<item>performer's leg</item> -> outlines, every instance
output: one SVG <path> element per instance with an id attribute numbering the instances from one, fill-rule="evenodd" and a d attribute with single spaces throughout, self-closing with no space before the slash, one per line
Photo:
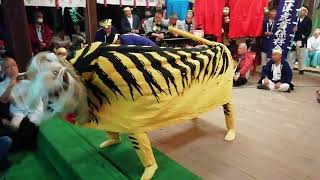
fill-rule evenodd
<path id="1" fill-rule="evenodd" d="M 289 64 L 292 70 L 293 70 L 295 61 L 296 59 L 296 51 L 292 51 L 289 53 L 288 62 Z"/>
<path id="2" fill-rule="evenodd" d="M 265 66 L 268 61 L 267 58 L 267 53 L 263 52 L 261 52 L 261 66 Z"/>
<path id="3" fill-rule="evenodd" d="M 227 141 L 231 141 L 235 139 L 235 128 L 234 115 L 234 111 L 233 104 L 229 103 L 228 103 L 224 105 L 223 106 L 225 117 L 226 124 L 228 131 L 228 132 L 225 137 L 226 142 Z"/>
<path id="4" fill-rule="evenodd" d="M 107 132 L 107 136 L 108 140 L 105 141 L 100 144 L 100 148 L 105 148 L 115 144 L 119 144 L 120 142 L 120 136 L 118 132 Z"/>
<path id="5" fill-rule="evenodd" d="M 304 70 L 305 66 L 306 49 L 307 48 L 297 48 L 298 56 L 298 68 L 300 72 L 300 74 L 302 74 Z"/>
<path id="6" fill-rule="evenodd" d="M 158 167 L 155 160 L 152 149 L 150 143 L 149 139 L 146 133 L 136 133 L 134 134 L 129 134 L 129 137 L 138 156 L 140 160 L 145 168 L 144 172 L 141 178 L 141 179 L 146 180 L 148 180 L 152 178 L 155 172 Z"/>

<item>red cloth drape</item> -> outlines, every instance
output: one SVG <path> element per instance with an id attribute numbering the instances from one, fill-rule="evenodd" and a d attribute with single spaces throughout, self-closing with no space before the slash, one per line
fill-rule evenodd
<path id="1" fill-rule="evenodd" d="M 264 16 L 264 7 L 268 7 L 268 0 L 229 0 L 230 10 L 230 15 L 229 36 L 230 38 L 249 37 L 256 37 L 261 36 Z"/>
<path id="2" fill-rule="evenodd" d="M 225 6 L 226 0 L 195 0 L 194 9 L 195 7 L 195 20 L 196 27 L 201 26 L 206 34 L 212 34 L 216 36 L 217 36 L 219 42 L 219 39 L 221 42 L 221 38 L 222 34 L 221 35 L 222 27 L 222 21 L 223 7 Z"/>

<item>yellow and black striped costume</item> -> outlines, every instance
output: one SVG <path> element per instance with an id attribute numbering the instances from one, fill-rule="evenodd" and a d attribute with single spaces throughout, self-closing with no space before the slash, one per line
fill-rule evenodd
<path id="1" fill-rule="evenodd" d="M 191 48 L 179 49 L 151 47 L 107 45 L 103 43 L 95 43 L 78 51 L 70 61 L 73 66 L 81 75 L 84 78 L 88 93 L 88 104 L 95 118 L 85 125 L 87 127 L 101 129 L 107 131 L 110 139 L 119 140 L 119 133 L 128 133 L 139 156 L 145 167 L 155 164 L 155 162 L 149 140 L 145 133 L 157 129 L 195 118 L 201 114 L 219 106 L 223 106 L 226 117 L 228 130 L 234 130 L 233 115 L 233 110 L 231 102 L 232 86 L 234 72 L 232 59 L 229 50 L 222 44 L 207 41 L 203 39 L 194 37 L 198 41 L 208 44 L 200 48 Z M 227 138 L 229 141 L 235 137 Z"/>

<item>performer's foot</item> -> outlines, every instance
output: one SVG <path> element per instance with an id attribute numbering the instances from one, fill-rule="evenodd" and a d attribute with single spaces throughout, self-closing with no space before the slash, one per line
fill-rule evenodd
<path id="1" fill-rule="evenodd" d="M 107 140 L 103 142 L 100 144 L 100 148 L 104 148 L 108 147 L 112 145 L 119 144 L 120 143 L 120 139 L 116 140 L 117 139 L 110 139 L 108 140 Z"/>
<path id="2" fill-rule="evenodd" d="M 141 180 L 151 180 L 155 173 L 158 167 L 156 163 L 150 166 L 146 167 L 145 168 L 144 172 L 141 178 Z"/>
<path id="3" fill-rule="evenodd" d="M 195 125 L 198 121 L 198 117 L 191 119 L 191 120 Z"/>
<path id="4" fill-rule="evenodd" d="M 231 141 L 235 139 L 235 135 L 236 135 L 235 129 L 229 129 L 227 134 L 226 135 L 224 139 L 227 141 Z"/>

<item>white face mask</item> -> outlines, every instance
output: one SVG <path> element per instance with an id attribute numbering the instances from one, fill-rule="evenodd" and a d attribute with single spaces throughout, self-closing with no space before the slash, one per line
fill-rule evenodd
<path id="1" fill-rule="evenodd" d="M 6 50 L 4 49 L 0 49 L 0 55 L 3 54 L 7 53 L 6 52 Z"/>
<path id="2" fill-rule="evenodd" d="M 43 22 L 43 18 L 38 18 L 36 21 L 37 23 L 42 24 Z"/>

